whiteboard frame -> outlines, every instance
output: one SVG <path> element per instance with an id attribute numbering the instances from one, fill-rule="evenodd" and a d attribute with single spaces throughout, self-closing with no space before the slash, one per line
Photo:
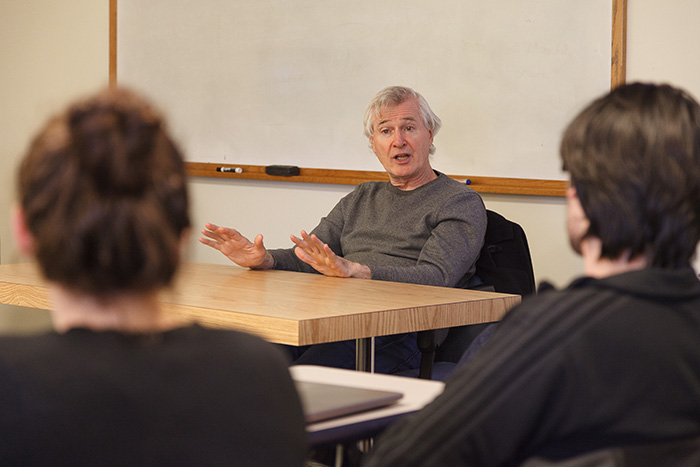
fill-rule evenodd
<path id="1" fill-rule="evenodd" d="M 188 162 L 188 171 L 191 176 L 266 180 L 271 181 L 289 181 L 307 183 L 336 184 L 353 185 L 370 180 L 387 180 L 387 175 L 383 172 L 331 169 L 300 168 L 300 175 L 291 177 L 270 176 L 265 173 L 265 166 Z M 477 192 L 549 196 L 565 196 L 566 181 L 497 177 L 482 177 L 456 174 L 449 176 L 468 182 Z M 611 89 L 625 83 L 626 77 L 626 46 L 627 0 L 612 0 L 611 73 Z M 117 86 L 117 20 L 118 0 L 110 0 L 109 9 L 109 86 Z M 242 173 L 217 171 L 221 166 L 242 168 Z"/>

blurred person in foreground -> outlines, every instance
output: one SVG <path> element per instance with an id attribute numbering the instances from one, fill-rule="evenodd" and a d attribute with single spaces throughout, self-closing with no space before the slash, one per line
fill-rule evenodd
<path id="1" fill-rule="evenodd" d="M 29 337 L 0 337 L 0 465 L 192 465 L 301 466 L 305 455 L 305 431 L 300 403 L 287 369 L 287 359 L 280 349 L 253 336 L 234 331 L 212 330 L 176 321 L 160 307 L 158 292 L 170 285 L 177 271 L 190 222 L 184 161 L 159 115 L 143 98 L 127 90 L 111 89 L 75 104 L 47 122 L 32 142 L 20 166 L 18 177 L 18 202 L 13 215 L 14 232 L 20 250 L 34 257 L 47 284 L 55 332 Z"/>

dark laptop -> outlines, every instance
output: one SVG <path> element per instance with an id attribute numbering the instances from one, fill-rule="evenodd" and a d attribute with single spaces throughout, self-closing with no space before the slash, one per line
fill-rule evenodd
<path id="1" fill-rule="evenodd" d="M 313 423 L 391 405 L 403 397 L 402 393 L 396 392 L 334 385 L 301 381 L 295 381 L 296 388 L 300 396 L 307 423 Z"/>

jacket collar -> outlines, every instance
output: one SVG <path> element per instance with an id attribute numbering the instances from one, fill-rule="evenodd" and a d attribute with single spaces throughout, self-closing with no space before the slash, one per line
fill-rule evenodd
<path id="1" fill-rule="evenodd" d="M 675 269 L 665 269 L 651 268 L 627 272 L 600 279 L 585 277 L 575 280 L 569 285 L 568 289 L 576 289 L 584 287 L 593 287 L 603 289 L 613 289 L 621 292 L 651 299 L 686 299 L 695 297 L 700 298 L 700 280 L 691 267 Z"/>

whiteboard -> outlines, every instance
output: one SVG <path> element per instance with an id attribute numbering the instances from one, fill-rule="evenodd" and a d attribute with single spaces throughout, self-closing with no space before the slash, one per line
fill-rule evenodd
<path id="1" fill-rule="evenodd" d="M 436 139 L 432 167 L 448 174 L 564 180 L 558 157 L 559 137 L 564 126 L 586 102 L 609 90 L 612 17 L 611 0 L 432 0 L 349 0 L 119 0 L 117 11 L 117 82 L 147 94 L 164 112 L 189 161 L 255 165 L 288 164 L 303 167 L 382 171 L 363 134 L 362 119 L 365 107 L 377 91 L 389 85 L 408 85 L 423 95 L 444 124 Z"/>

